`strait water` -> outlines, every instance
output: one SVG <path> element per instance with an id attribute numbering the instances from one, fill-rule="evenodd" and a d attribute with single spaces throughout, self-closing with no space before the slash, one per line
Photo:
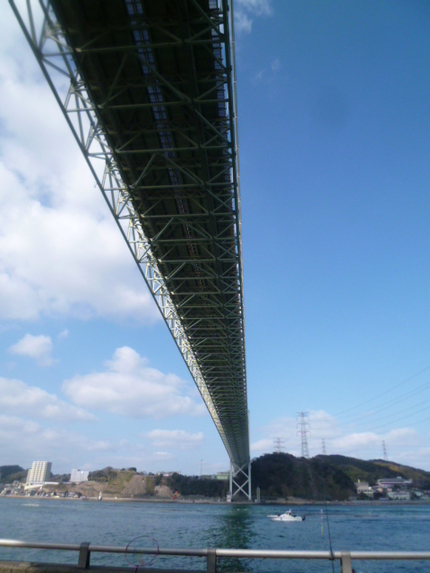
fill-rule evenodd
<path id="1" fill-rule="evenodd" d="M 103 503 L 69 500 L 0 498 L 0 537 L 34 542 L 79 543 L 86 541 L 99 545 L 125 546 L 139 535 L 151 546 L 154 538 L 161 548 L 185 548 L 202 549 L 210 547 L 252 549 L 329 550 L 328 526 L 330 531 L 333 550 L 394 551 L 430 551 L 430 505 L 359 504 L 344 506 L 328 506 L 328 525 L 325 513 L 321 519 L 321 506 L 293 506 L 294 513 L 307 516 L 305 522 L 289 523 L 272 522 L 266 515 L 285 511 L 285 507 L 256 505 L 246 507 L 226 504 L 184 504 L 127 502 Z M 218 560 L 218 571 L 249 571 L 253 573 L 301 572 L 314 573 L 332 572 L 332 564 L 327 561 L 314 561 L 242 560 Z M 395 573 L 430 572 L 430 562 L 357 561 L 352 564 L 356 573 Z M 0 559 L 51 562 L 77 563 L 77 553 L 0 548 Z M 158 568 L 181 568 L 205 570 L 207 562 L 200 558 L 171 558 L 158 556 L 151 566 Z M 91 564 L 128 566 L 125 555 L 91 554 Z M 338 560 L 334 565 L 334 571 L 341 571 Z"/>

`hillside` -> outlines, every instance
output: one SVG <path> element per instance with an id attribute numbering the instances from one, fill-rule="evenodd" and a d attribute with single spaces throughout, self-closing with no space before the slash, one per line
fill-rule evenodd
<path id="1" fill-rule="evenodd" d="M 359 479 L 362 481 L 367 481 L 370 485 L 374 485 L 378 479 L 387 478 L 393 478 L 398 476 L 414 480 L 414 485 L 423 489 L 430 489 L 430 472 L 389 461 L 379 460 L 366 461 L 354 458 L 338 455 L 334 455 L 326 456 L 320 455 L 315 458 L 321 461 L 339 469 L 349 476 L 354 483 Z"/>
<path id="2" fill-rule="evenodd" d="M 27 470 L 24 470 L 21 466 L 17 465 L 4 465 L 0 467 L 0 483 L 8 483 L 12 482 L 16 480 L 21 482 L 25 478 L 27 474 Z"/>
<path id="3" fill-rule="evenodd" d="M 185 476 L 175 473 L 169 476 L 139 473 L 133 468 L 119 470 L 111 467 L 106 468 L 89 473 L 89 481 L 75 484 L 65 483 L 44 487 L 45 491 L 55 492 L 61 494 L 66 492 L 77 493 L 89 498 L 97 498 L 101 492 L 103 499 L 118 497 L 128 499 L 136 499 L 153 498 L 166 499 L 186 497 L 205 498 L 226 498 L 227 482 L 208 478 L 200 478 L 196 476 Z"/>
<path id="4" fill-rule="evenodd" d="M 345 500 L 356 495 L 356 489 L 354 485 L 358 480 L 366 481 L 371 485 L 375 485 L 378 479 L 401 476 L 407 479 L 413 479 L 415 486 L 421 489 L 430 489 L 430 472 L 381 460 L 366 461 L 350 457 L 336 455 L 326 456 L 320 455 L 310 459 L 298 458 L 286 453 L 274 453 L 262 456 L 254 460 L 252 466 L 252 474 L 253 496 L 255 496 L 256 487 L 260 487 L 260 493 L 262 497 L 268 499 L 285 498 L 299 498 L 309 500 Z"/>
<path id="5" fill-rule="evenodd" d="M 308 459 L 295 457 L 285 453 L 274 453 L 264 455 L 254 460 L 252 466 L 252 478 L 253 492 L 259 487 L 262 498 L 297 498 L 309 500 L 345 500 L 355 495 L 356 491 L 353 481 L 343 470 L 317 458 Z"/>

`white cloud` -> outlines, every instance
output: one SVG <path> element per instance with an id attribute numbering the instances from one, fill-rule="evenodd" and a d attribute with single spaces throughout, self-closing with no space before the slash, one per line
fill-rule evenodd
<path id="1" fill-rule="evenodd" d="M 42 335 L 34 336 L 30 334 L 26 334 L 23 338 L 14 345 L 9 348 L 9 352 L 17 355 L 26 356 L 35 359 L 40 366 L 49 366 L 53 364 L 53 360 L 51 356 L 52 349 L 53 347 L 51 337 Z"/>
<path id="2" fill-rule="evenodd" d="M 0 215 L 0 320 L 33 320 L 42 316 L 105 317 L 113 319 L 130 319 L 142 322 L 158 320 L 159 316 L 151 296 L 101 195 L 70 131 L 9 8 L 2 11 L 2 31 L 7 28 L 0 45 L 0 168 L 0 202 L 2 206 Z"/>
<path id="3" fill-rule="evenodd" d="M 177 456 L 173 453 L 149 450 L 140 443 L 122 439 L 113 440 L 93 439 L 69 429 L 57 428 L 47 428 L 36 422 L 13 416 L 0 414 L 0 441 L 2 445 L 1 452 L 3 462 L 7 464 L 18 464 L 25 468 L 30 467 L 33 460 L 40 459 L 52 461 L 52 473 L 63 473 L 70 472 L 73 467 L 79 467 L 83 469 L 94 470 L 109 466 L 120 468 L 134 466 L 140 470 L 153 471 L 159 471 L 161 461 L 170 464 L 166 469 L 171 469 L 172 461 L 177 460 Z"/>
<path id="4" fill-rule="evenodd" d="M 327 454 L 332 455 L 336 454 L 364 459 L 374 459 L 382 457 L 382 441 L 384 440 L 387 446 L 389 458 L 401 463 L 412 465 L 426 469 L 430 466 L 424 452 L 425 446 L 419 446 L 420 441 L 417 431 L 412 428 L 396 428 L 385 433 L 355 431 L 350 427 L 338 423 L 337 419 L 324 411 L 310 411 L 308 420 L 310 432 L 307 436 L 309 453 L 311 457 L 322 454 L 322 442 L 324 438 Z M 274 419 L 270 424 L 259 429 L 260 438 L 251 444 L 252 455 L 261 455 L 265 453 L 271 453 L 275 451 L 275 439 L 280 438 L 282 442 L 282 450 L 296 456 L 301 456 L 301 440 L 297 418 L 284 418 Z M 412 453 L 411 448 L 415 449 Z"/>
<path id="5" fill-rule="evenodd" d="M 186 390 L 186 383 L 173 374 L 166 374 L 148 366 L 147 360 L 131 348 L 123 347 L 116 350 L 112 361 L 106 362 L 106 371 L 82 376 L 77 376 L 63 383 L 63 390 L 74 403 L 85 407 L 102 410 L 121 415 L 139 418 L 153 418 L 157 419 L 175 415 L 202 416 L 206 411 L 205 405 L 196 403 L 192 398 L 183 394 Z"/>
<path id="6" fill-rule="evenodd" d="M 237 5 L 238 7 L 248 11 L 253 14 L 257 16 L 261 16 L 263 15 L 268 16 L 272 15 L 273 12 L 271 4 L 271 0 L 237 0 Z"/>
<path id="7" fill-rule="evenodd" d="M 235 7 L 235 30 L 239 33 L 250 33 L 252 29 L 253 18 L 263 16 L 271 16 L 273 12 L 271 5 L 271 0 L 237 0 Z"/>
<path id="8" fill-rule="evenodd" d="M 167 430 L 155 429 L 142 435 L 143 437 L 149 439 L 156 448 L 173 448 L 183 450 L 192 449 L 203 444 L 204 437 L 202 432 L 195 433 L 191 433 L 181 430 Z"/>
<path id="9" fill-rule="evenodd" d="M 392 430 L 383 435 L 383 439 L 389 442 L 394 441 L 398 444 L 406 445 L 411 444 L 416 444 L 417 439 L 418 435 L 416 430 L 411 428 L 399 428 Z"/>
<path id="10" fill-rule="evenodd" d="M 95 417 L 87 411 L 69 404 L 61 400 L 56 396 L 34 386 L 29 386 L 20 380 L 0 378 L 0 410 L 9 414 L 15 414 L 32 418 L 55 420 L 63 422 L 68 421 L 94 421 Z"/>
<path id="11" fill-rule="evenodd" d="M 144 282 L 137 270 L 118 230 L 107 212 L 102 216 L 78 208 L 67 200 L 55 207 L 43 204 L 41 199 L 31 198 L 31 191 L 20 183 L 19 178 L 0 164 L 0 177 L 4 184 L 0 190 L 0 199 L 2 206 L 0 213 L 0 288 L 2 295 L 0 302 L 0 319 L 35 319 L 42 315 L 71 316 L 83 318 L 98 316 L 114 318 L 129 318 L 153 321 L 158 315 L 155 306 Z M 75 189 L 79 195 L 79 187 L 77 181 Z M 91 186 L 89 191 L 97 193 Z"/>
<path id="12" fill-rule="evenodd" d="M 256 72 L 253 77 L 252 80 L 253 83 L 255 84 L 262 81 L 263 79 L 264 74 L 264 70 L 259 70 L 261 71 Z"/>
<path id="13" fill-rule="evenodd" d="M 171 453 L 162 451 L 157 451 L 159 452 L 155 452 L 153 456 L 155 460 L 160 461 L 171 461 L 176 459 L 175 455 Z"/>
<path id="14" fill-rule="evenodd" d="M 279 59 L 277 57 L 271 64 L 271 68 L 273 72 L 279 71 L 281 68 L 281 64 Z"/>
<path id="15" fill-rule="evenodd" d="M 108 465 L 109 458 L 118 447 L 116 443 L 90 439 L 73 431 L 60 428 L 45 428 L 41 424 L 18 417 L 0 414 L 0 442 L 2 446 L 2 459 L 7 463 L 18 464 L 26 468 L 30 467 L 33 460 L 39 459 L 48 460 L 53 462 L 52 472 L 70 472 L 72 467 L 80 467 L 91 459 L 93 469 L 99 468 Z"/>
<path id="16" fill-rule="evenodd" d="M 235 12 L 235 29 L 237 33 L 251 33 L 252 29 L 252 21 L 247 14 L 242 11 Z"/>
<path id="17" fill-rule="evenodd" d="M 111 442 L 102 440 L 97 440 L 99 441 L 91 441 L 87 442 L 87 446 L 86 447 L 87 451 L 92 452 L 97 451 L 102 452 L 113 451 L 115 448 L 113 444 Z"/>
<path id="18" fill-rule="evenodd" d="M 252 443 L 250 446 L 250 448 L 253 453 L 268 452 L 272 452 L 274 449 L 274 441 L 270 439 L 261 439 Z"/>
<path id="19" fill-rule="evenodd" d="M 4 415 L 0 414 L 0 435 L 3 444 L 10 438 L 14 435 L 20 434 L 20 436 L 28 436 L 37 434 L 40 431 L 41 427 L 40 425 L 32 421 L 22 419 L 18 417 Z"/>
<path id="20" fill-rule="evenodd" d="M 69 333 L 68 329 L 65 329 L 59 333 L 57 337 L 59 340 L 64 339 L 68 337 Z"/>
<path id="21" fill-rule="evenodd" d="M 361 433 L 354 433 L 347 435 L 341 437 L 336 439 L 332 443 L 332 447 L 334 451 L 339 452 L 344 452 L 353 451 L 359 448 L 378 445 L 381 444 L 381 438 L 377 434 L 370 432 L 363 432 Z"/>
<path id="22" fill-rule="evenodd" d="M 331 446 L 335 452 L 350 452 L 359 451 L 368 448 L 372 451 L 379 451 L 382 456 L 381 444 L 383 440 L 388 443 L 393 447 L 397 447 L 411 445 L 415 445 L 417 441 L 418 437 L 416 430 L 409 428 L 399 428 L 390 431 L 384 434 L 380 434 L 373 432 L 358 432 L 347 434 L 332 440 Z M 345 455 L 350 455 L 346 453 Z"/>

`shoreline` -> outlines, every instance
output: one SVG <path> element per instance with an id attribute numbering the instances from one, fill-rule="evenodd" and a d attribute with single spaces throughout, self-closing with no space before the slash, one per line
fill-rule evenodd
<path id="1" fill-rule="evenodd" d="M 128 503 L 132 502 L 141 503 L 157 503 L 184 504 L 219 505 L 244 506 L 312 506 L 316 505 L 345 506 L 359 505 L 380 506 L 397 506 L 401 505 L 405 506 L 430 505 L 430 500 L 387 500 L 383 501 L 379 500 L 358 500 L 336 501 L 299 500 L 271 501 L 267 501 L 260 503 L 245 500 L 229 502 L 225 500 L 201 499 L 180 499 L 158 498 L 127 498 L 116 496 L 108 497 L 104 497 L 100 500 L 96 497 L 86 497 L 74 498 L 54 496 L 47 497 L 41 496 L 14 495 L 0 495 L 0 498 L 11 499 L 21 499 L 28 500 L 33 502 L 42 500 L 53 501 L 63 501 L 101 503 Z"/>

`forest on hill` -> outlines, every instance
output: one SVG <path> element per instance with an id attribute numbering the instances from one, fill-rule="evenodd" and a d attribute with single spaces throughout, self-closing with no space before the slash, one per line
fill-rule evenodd
<path id="1" fill-rule="evenodd" d="M 430 472 L 382 460 L 366 461 L 350 457 L 335 455 L 320 455 L 310 459 L 298 458 L 286 453 L 273 453 L 264 455 L 254 460 L 252 464 L 252 477 L 253 489 L 260 487 L 261 496 L 268 498 L 288 498 L 295 497 L 303 499 L 319 501 L 326 500 L 345 500 L 356 495 L 356 489 L 354 483 L 359 480 L 366 481 L 371 485 L 375 485 L 378 479 L 400 477 L 414 480 L 414 485 L 423 489 L 430 489 Z"/>
<path id="2" fill-rule="evenodd" d="M 27 470 L 24 470 L 21 466 L 17 465 L 4 465 L 0 467 L 0 483 L 10 483 L 16 480 L 19 481 L 24 481 L 27 474 Z"/>
<path id="3" fill-rule="evenodd" d="M 353 481 L 342 469 L 332 466 L 328 462 L 315 458 L 308 459 L 295 457 L 285 453 L 274 453 L 264 455 L 254 460 L 252 464 L 252 480 L 253 490 L 259 487 L 261 497 L 266 499 L 295 498 L 310 500 L 345 500 L 354 495 L 356 491 Z"/>

